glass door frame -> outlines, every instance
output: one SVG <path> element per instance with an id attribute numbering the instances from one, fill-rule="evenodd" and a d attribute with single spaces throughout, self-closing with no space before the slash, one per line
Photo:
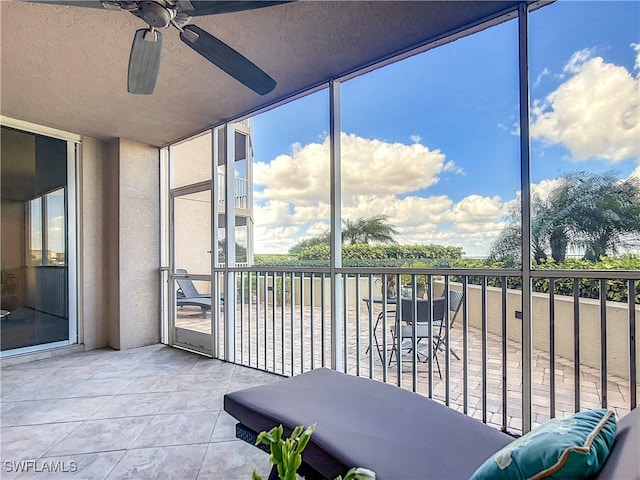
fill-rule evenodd
<path id="1" fill-rule="evenodd" d="M 215 342 L 217 325 L 215 312 L 219 305 L 217 291 L 215 287 L 213 275 L 190 273 L 188 275 L 176 273 L 176 256 L 175 201 L 181 197 L 209 191 L 212 206 L 214 197 L 212 179 L 194 184 L 169 190 L 169 200 L 168 204 L 169 212 L 169 266 L 167 275 L 169 288 L 167 299 L 169 304 L 167 309 L 169 326 L 168 331 L 168 337 L 169 345 L 177 346 L 210 356 L 215 356 L 214 346 Z M 177 326 L 177 294 L 176 281 L 183 278 L 198 281 L 211 281 L 211 333 L 208 334 L 187 329 Z M 213 252 L 214 238 L 213 231 L 210 240 L 211 251 Z"/>
<path id="2" fill-rule="evenodd" d="M 162 229 L 163 258 L 161 270 L 162 281 L 163 339 L 167 344 L 191 350 L 216 358 L 234 359 L 236 308 L 221 308 L 220 292 L 235 292 L 235 274 L 228 269 L 236 265 L 235 252 L 235 140 L 236 122 L 228 122 L 211 128 L 167 146 L 162 150 L 163 166 L 161 170 L 161 178 L 163 193 L 162 217 L 166 223 L 166 227 Z M 177 327 L 177 309 L 176 280 L 186 276 L 176 273 L 175 200 L 182 196 L 207 191 L 211 191 L 211 262 L 209 275 L 189 274 L 187 278 L 197 281 L 209 281 L 211 286 L 211 334 L 209 335 Z M 211 179 L 183 186 L 172 188 L 174 167 L 173 146 L 211 132 Z M 220 229 L 224 229 L 224 262 L 220 262 L 218 246 L 221 234 Z M 220 181 L 219 167 L 224 167 L 224 182 Z M 252 156 L 248 152 L 247 161 L 252 161 Z M 245 143 L 245 149 L 249 152 L 250 146 Z M 224 202 L 224 210 L 221 206 L 220 202 Z M 236 298 L 233 294 L 228 299 Z M 181 341 L 180 336 L 188 341 Z"/>
<path id="3" fill-rule="evenodd" d="M 66 258 L 68 273 L 67 285 L 68 293 L 68 339 L 60 341 L 0 351 L 0 358 L 31 353 L 73 345 L 79 342 L 78 312 L 81 295 L 79 289 L 81 284 L 78 280 L 79 232 L 78 224 L 79 210 L 78 188 L 80 180 L 78 176 L 79 148 L 81 141 L 81 136 L 67 132 L 3 116 L 0 116 L 0 126 L 10 128 L 30 134 L 39 135 L 61 140 L 66 142 L 67 159 L 66 163 L 67 171 L 67 184 L 65 190 L 65 196 L 66 204 L 65 209 L 67 228 L 67 247 Z"/>

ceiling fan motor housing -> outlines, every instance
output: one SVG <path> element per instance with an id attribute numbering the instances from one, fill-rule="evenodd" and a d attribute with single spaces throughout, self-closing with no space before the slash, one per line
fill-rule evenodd
<path id="1" fill-rule="evenodd" d="M 134 14 L 145 21 L 150 26 L 156 28 L 164 28 L 168 26 L 176 14 L 175 10 L 167 8 L 159 3 L 152 1 L 142 1 L 138 3 L 138 7 L 137 11 L 133 12 Z"/>

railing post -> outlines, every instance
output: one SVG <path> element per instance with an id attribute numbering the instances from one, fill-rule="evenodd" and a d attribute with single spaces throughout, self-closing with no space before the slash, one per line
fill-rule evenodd
<path id="1" fill-rule="evenodd" d="M 522 429 L 524 434 L 531 430 L 532 380 L 532 342 L 531 295 L 532 291 L 531 276 L 531 247 L 530 236 L 531 230 L 530 199 L 530 167 L 529 104 L 528 69 L 528 9 L 526 3 L 520 3 L 518 10 L 519 48 L 519 92 L 520 118 L 521 175 L 522 223 L 521 227 L 522 265 L 522 414 Z"/>
<path id="2" fill-rule="evenodd" d="M 331 235 L 330 239 L 331 255 L 330 259 L 331 297 L 331 368 L 342 372 L 344 368 L 343 348 L 344 344 L 343 331 L 341 323 L 342 299 L 342 275 L 336 271 L 342 266 L 341 209 L 341 173 L 340 136 L 341 132 L 340 119 L 340 83 L 336 80 L 332 80 L 329 85 L 330 137 L 330 172 L 331 214 Z"/>
<path id="3" fill-rule="evenodd" d="M 226 140 L 225 138 L 220 138 L 220 131 L 217 127 L 211 130 L 211 169 L 212 173 L 211 190 L 211 221 L 212 229 L 210 241 L 210 248 L 211 250 L 210 261 L 212 304 L 211 313 L 211 350 L 213 358 L 220 358 L 220 351 L 219 347 L 220 343 L 218 298 L 220 298 L 220 281 L 219 272 L 217 268 L 220 262 L 218 248 L 219 232 L 220 226 L 219 219 L 219 215 L 221 208 L 221 202 L 224 198 L 224 178 L 219 175 L 215 176 L 215 172 L 220 161 L 224 162 L 224 158 L 219 159 L 219 147 L 224 147 Z M 174 221 L 172 217 L 171 221 L 172 229 Z M 172 259 L 171 265 L 174 264 Z"/>
<path id="4" fill-rule="evenodd" d="M 224 359 L 233 363 L 235 359 L 236 310 L 235 305 L 236 294 L 235 275 L 229 268 L 235 266 L 235 183 L 234 172 L 235 146 L 235 129 L 233 124 L 227 123 L 224 128 L 225 132 L 225 185 L 225 271 L 224 276 L 225 280 L 224 289 L 225 298 L 224 319 Z"/>
<path id="5" fill-rule="evenodd" d="M 636 408 L 637 403 L 637 378 L 638 373 L 636 367 L 636 326 L 635 303 L 635 281 L 632 279 L 628 279 L 628 314 L 629 336 L 629 363 L 630 409 Z"/>

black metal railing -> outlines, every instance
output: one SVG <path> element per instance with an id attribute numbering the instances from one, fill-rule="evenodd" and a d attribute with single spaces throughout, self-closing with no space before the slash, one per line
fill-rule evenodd
<path id="1" fill-rule="evenodd" d="M 639 307 L 640 272 L 539 270 L 531 273 L 531 313 L 522 311 L 522 274 L 515 270 L 366 268 L 341 268 L 334 271 L 321 267 L 307 268 L 295 267 L 259 269 L 254 267 L 230 269 L 236 288 L 234 313 L 229 315 L 235 328 L 232 350 L 235 363 L 287 376 L 320 367 L 332 367 L 353 375 L 364 376 L 415 391 L 507 431 L 517 433 L 523 430 L 523 416 L 530 412 L 532 425 L 562 414 L 593 407 L 608 407 L 622 415 L 637 405 L 638 361 L 635 320 Z M 463 293 L 459 309 L 445 308 L 441 318 L 420 325 L 419 311 L 433 312 L 441 298 L 449 306 L 453 292 Z M 626 302 L 608 300 L 612 284 L 627 290 L 615 298 L 626 298 Z M 417 321 L 408 323 L 399 313 L 399 306 L 412 309 Z M 571 295 L 559 295 L 557 285 L 561 283 L 565 294 L 567 281 L 572 284 Z M 225 322 L 221 320 L 217 332 L 223 332 Z M 594 281 L 599 294 L 594 300 Z M 227 296 L 226 309 L 234 296 Z M 525 347 L 529 335 L 531 351 Z"/>

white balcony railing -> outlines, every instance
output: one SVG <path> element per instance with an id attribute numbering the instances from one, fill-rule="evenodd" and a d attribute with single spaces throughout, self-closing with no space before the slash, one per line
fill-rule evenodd
<path id="1" fill-rule="evenodd" d="M 245 209 L 249 209 L 248 196 L 248 183 L 247 179 L 237 178 L 234 179 L 234 190 L 235 208 Z M 218 178 L 218 200 L 219 204 L 224 204 L 225 200 L 225 191 L 224 187 L 225 183 L 225 174 L 219 173 Z"/>

